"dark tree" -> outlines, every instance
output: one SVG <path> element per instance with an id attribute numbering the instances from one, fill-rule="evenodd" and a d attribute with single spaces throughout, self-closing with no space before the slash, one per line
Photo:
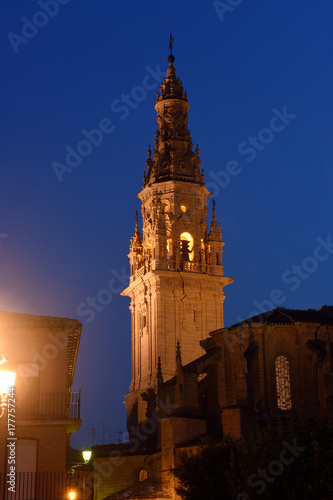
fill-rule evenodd
<path id="1" fill-rule="evenodd" d="M 232 455 L 236 448 L 236 440 L 228 437 L 220 443 L 216 443 L 213 441 L 206 441 L 200 449 L 200 453 L 195 453 L 191 455 L 183 454 L 180 461 L 178 468 L 174 470 L 174 474 L 180 480 L 181 485 L 177 490 L 184 500 L 200 500 L 204 499 L 219 500 L 231 500 L 232 496 L 229 492 L 228 475 L 229 468 Z"/>
<path id="2" fill-rule="evenodd" d="M 254 433 L 249 438 L 238 440 L 228 437 L 219 443 L 207 442 L 195 454 L 183 456 L 178 468 L 173 472 L 180 481 L 181 485 L 178 491 L 184 500 L 221 500 L 238 499 L 236 500 L 259 499 L 331 500 L 333 496 L 333 417 L 322 417 L 315 420 L 292 418 L 271 422 Z"/>

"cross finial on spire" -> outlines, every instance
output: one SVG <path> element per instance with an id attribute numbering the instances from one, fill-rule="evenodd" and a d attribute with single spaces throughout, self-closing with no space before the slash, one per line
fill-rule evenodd
<path id="1" fill-rule="evenodd" d="M 169 47 L 171 57 L 173 55 L 172 51 L 173 51 L 174 38 L 172 34 L 171 27 L 171 17 L 170 20 L 170 30 Z"/>

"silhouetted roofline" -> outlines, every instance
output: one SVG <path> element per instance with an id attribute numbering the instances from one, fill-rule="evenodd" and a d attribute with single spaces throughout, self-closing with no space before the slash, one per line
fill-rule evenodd
<path id="1" fill-rule="evenodd" d="M 262 324 L 271 325 L 287 325 L 303 323 L 329 325 L 333 325 L 333 306 L 328 306 L 324 305 L 320 310 L 312 309 L 303 310 L 293 309 L 287 309 L 282 306 L 252 317 L 230 326 L 229 329 L 239 328 L 244 325 Z M 211 332 L 212 335 L 222 330 L 216 330 L 215 332 Z"/>

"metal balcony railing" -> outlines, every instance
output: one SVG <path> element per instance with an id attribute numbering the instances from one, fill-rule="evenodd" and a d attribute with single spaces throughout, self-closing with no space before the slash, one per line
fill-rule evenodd
<path id="1" fill-rule="evenodd" d="M 81 391 L 76 392 L 66 393 L 37 393 L 30 395 L 24 395 L 24 398 L 17 397 L 16 406 L 16 419 L 80 419 L 80 401 Z"/>
<path id="2" fill-rule="evenodd" d="M 9 491 L 5 473 L 0 475 L 1 491 L 1 498 L 5 500 L 61 500 L 66 498 L 66 473 L 62 471 L 60 472 L 55 472 L 23 472 L 15 474 L 15 492 Z"/>

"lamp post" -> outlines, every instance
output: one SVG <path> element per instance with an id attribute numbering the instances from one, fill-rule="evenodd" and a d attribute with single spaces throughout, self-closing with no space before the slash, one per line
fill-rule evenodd
<path id="1" fill-rule="evenodd" d="M 12 370 L 12 367 L 8 360 L 5 358 L 4 354 L 1 354 L 2 359 L 0 361 L 0 395 L 1 399 L 0 408 L 0 418 L 3 416 L 7 407 L 7 399 L 9 392 L 12 392 L 15 385 L 15 381 L 16 375 L 15 371 Z"/>
<path id="2" fill-rule="evenodd" d="M 85 465 L 87 465 L 90 460 L 92 452 L 90 448 L 89 450 L 88 444 L 85 449 L 82 451 L 82 455 L 85 462 Z M 83 500 L 86 500 L 86 477 L 84 472 L 83 479 Z"/>

